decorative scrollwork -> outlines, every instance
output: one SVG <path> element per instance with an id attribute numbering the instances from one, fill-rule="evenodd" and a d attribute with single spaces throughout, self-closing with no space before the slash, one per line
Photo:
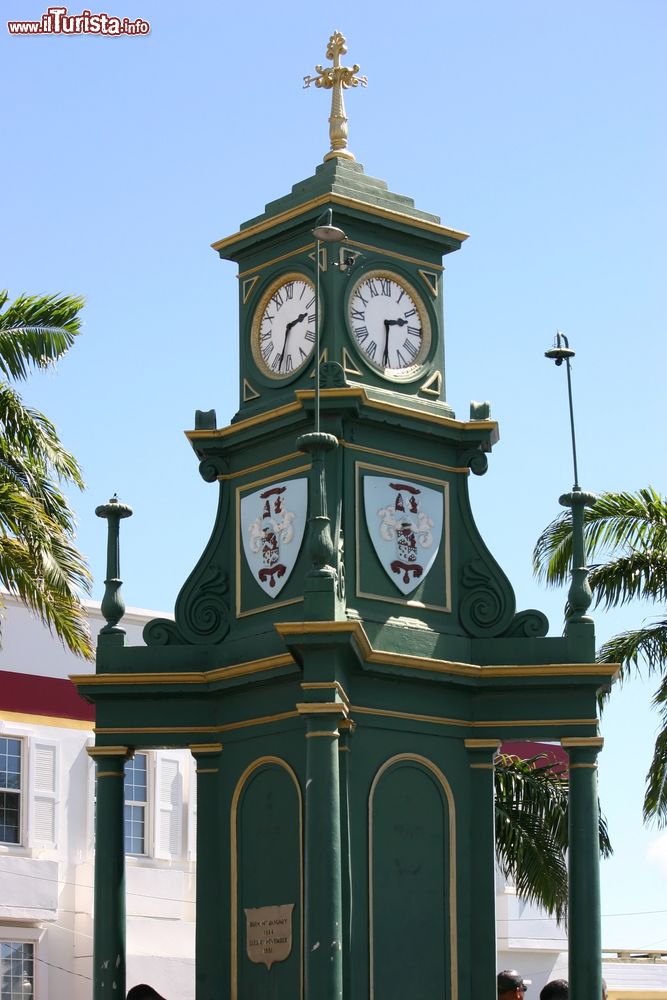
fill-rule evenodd
<path id="1" fill-rule="evenodd" d="M 463 566 L 461 577 L 462 585 L 468 592 L 460 602 L 460 614 L 461 622 L 469 633 L 476 636 L 486 636 L 500 633 L 506 625 L 514 610 L 511 598 L 492 576 L 481 559 L 476 559 Z"/>
<path id="2" fill-rule="evenodd" d="M 468 466 L 473 474 L 479 476 L 484 475 L 488 469 L 488 460 L 486 454 L 479 448 L 471 448 L 459 453 L 459 459 L 462 465 Z"/>
<path id="3" fill-rule="evenodd" d="M 205 482 L 214 482 L 218 477 L 228 471 L 228 464 L 221 455 L 214 453 L 208 453 L 204 459 L 200 462 L 199 469 L 200 474 Z"/>
<path id="4" fill-rule="evenodd" d="M 156 618 L 148 622 L 143 630 L 143 639 L 147 646 L 184 645 L 184 640 L 174 621 L 167 619 Z"/>
<path id="5" fill-rule="evenodd" d="M 509 637 L 528 637 L 541 638 L 547 635 L 549 627 L 548 617 L 538 610 L 532 609 L 528 609 L 514 615 L 509 626 L 503 635 Z"/>
<path id="6" fill-rule="evenodd" d="M 176 620 L 187 641 L 196 642 L 218 643 L 226 636 L 230 628 L 230 611 L 228 603 L 225 599 L 229 589 L 228 574 L 216 565 L 208 567 L 199 578 L 195 587 L 176 603 Z"/>

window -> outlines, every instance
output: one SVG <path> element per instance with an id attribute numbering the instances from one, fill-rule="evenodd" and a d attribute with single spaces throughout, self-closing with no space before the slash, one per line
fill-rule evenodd
<path id="1" fill-rule="evenodd" d="M 125 852 L 129 854 L 142 855 L 146 854 L 147 833 L 146 824 L 148 764 L 146 753 L 135 753 L 134 757 L 125 763 L 124 793 L 125 803 L 124 811 L 125 837 Z"/>
<path id="2" fill-rule="evenodd" d="M 13 941 L 1 941 L 0 946 L 0 1000 L 34 1000 L 34 945 L 30 943 Z"/>
<path id="3" fill-rule="evenodd" d="M 21 843 L 21 760 L 22 744 L 20 739 L 0 737 L 0 842 L 6 843 L 17 844 Z M 1 999 L 4 1000 L 4 992 Z"/>

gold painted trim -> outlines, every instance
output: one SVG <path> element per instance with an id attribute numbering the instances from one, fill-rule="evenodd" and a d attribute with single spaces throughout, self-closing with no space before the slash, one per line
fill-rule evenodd
<path id="1" fill-rule="evenodd" d="M 321 398 L 326 399 L 348 399 L 359 398 L 367 406 L 372 409 L 409 416 L 421 421 L 455 429 L 465 433 L 469 432 L 492 431 L 494 444 L 498 439 L 498 425 L 496 421 L 459 421 L 454 418 L 413 409 L 408 405 L 387 402 L 369 397 L 363 385 L 356 385 L 343 388 L 321 390 Z M 304 401 L 314 399 L 315 389 L 295 390 L 296 401 L 245 419 L 223 428 L 211 430 L 189 430 L 184 432 L 189 442 L 195 442 L 200 439 L 224 438 L 253 427 L 302 410 Z"/>
<path id="2" fill-rule="evenodd" d="M 339 752 L 350 752 L 350 747 L 343 745 L 339 744 L 338 748 Z"/>
<path id="3" fill-rule="evenodd" d="M 361 376 L 362 372 L 355 365 L 349 353 L 344 346 L 342 349 L 342 365 L 345 375 Z"/>
<path id="4" fill-rule="evenodd" d="M 320 356 L 320 364 L 323 365 L 328 362 L 328 348 L 324 347 L 321 351 Z M 315 369 L 310 374 L 309 379 L 314 380 L 315 376 Z"/>
<path id="5" fill-rule="evenodd" d="M 340 714 L 346 718 L 349 710 L 349 706 L 341 702 L 308 702 L 306 703 L 297 703 L 296 708 L 299 715 Z"/>
<path id="6" fill-rule="evenodd" d="M 235 678 L 264 672 L 278 667 L 294 665 L 296 661 L 288 652 L 261 659 L 250 661 L 233 666 L 215 668 L 209 671 L 202 671 L 166 673 L 100 674 L 80 675 L 70 675 L 70 680 L 77 686 L 103 686 L 123 684 L 127 685 L 142 684 L 165 684 L 203 685 L 228 678 Z M 96 728 L 95 732 L 105 732 L 105 729 Z M 204 727 L 204 731 L 208 731 L 208 727 Z"/>
<path id="7" fill-rule="evenodd" d="M 295 476 L 300 473 L 309 473 L 313 463 L 307 463 L 287 471 L 283 476 L 276 476 L 275 472 L 270 475 L 236 487 L 235 492 L 235 516 L 236 520 L 235 559 L 235 582 L 236 586 L 235 605 L 235 615 L 237 619 L 250 616 L 264 611 L 302 602 L 304 597 L 298 597 L 277 602 L 273 602 L 248 609 L 242 611 L 242 595 L 241 572 L 242 561 L 245 557 L 242 551 L 241 528 L 241 514 L 240 509 L 242 494 L 246 494 L 266 484 L 278 481 L 284 481 Z"/>
<path id="8" fill-rule="evenodd" d="M 230 436 L 255 426 L 298 411 L 303 408 L 300 401 L 289 403 L 235 423 L 226 427 L 209 430 L 191 430 L 183 432 L 190 442 L 202 439 Z"/>
<path id="9" fill-rule="evenodd" d="M 400 253 L 400 252 L 354 240 L 346 240 L 345 246 L 355 246 L 381 255 L 387 257 L 417 265 L 426 264 L 431 270 L 443 272 L 445 270 L 444 266 Z"/>
<path id="10" fill-rule="evenodd" d="M 258 265 L 244 272 L 239 272 L 237 279 L 243 278 L 249 274 L 254 274 L 290 258 L 304 253 L 314 247 L 316 243 L 312 242 L 299 248 L 281 255 L 277 257 Z"/>
<path id="11" fill-rule="evenodd" d="M 568 765 L 568 770 L 580 768 L 598 770 L 598 763 L 575 763 Z"/>
<path id="12" fill-rule="evenodd" d="M 446 472 L 455 473 L 469 474 L 469 469 L 467 466 L 463 467 L 456 467 L 430 461 L 374 448 L 368 446 L 346 441 L 345 439 L 339 439 L 339 445 L 354 451 L 363 452 L 376 455 L 393 460 L 402 462 L 409 461 L 410 463 L 441 470 Z"/>
<path id="13" fill-rule="evenodd" d="M 236 785 L 232 799 L 230 814 L 230 856 L 231 880 L 231 1000 L 238 1000 L 238 881 L 237 816 L 238 803 L 245 783 L 252 773 L 264 764 L 273 764 L 286 770 L 296 788 L 299 808 L 299 854 L 300 894 L 300 996 L 303 1000 L 304 978 L 304 898 L 303 813 L 303 802 L 301 789 L 297 776 L 288 763 L 281 758 L 269 755 L 260 757 L 247 766 Z"/>
<path id="14" fill-rule="evenodd" d="M 604 737 L 594 736 L 596 737 L 565 737 L 560 740 L 561 746 L 564 748 L 578 748 L 594 748 L 601 749 L 604 745 Z"/>
<path id="15" fill-rule="evenodd" d="M 431 294 L 433 298 L 437 298 L 438 292 L 437 280 L 438 276 L 437 272 L 433 269 L 425 269 L 419 268 L 418 272 Z M 445 268 L 440 268 L 441 272 Z"/>
<path id="16" fill-rule="evenodd" d="M 418 389 L 419 393 L 439 398 L 442 392 L 442 384 L 443 380 L 441 372 L 436 371 L 427 378 Z"/>
<path id="17" fill-rule="evenodd" d="M 255 273 L 258 269 L 253 267 L 253 276 L 245 279 L 242 284 L 242 303 L 244 306 L 247 302 L 249 297 L 259 278 L 259 274 Z M 237 278 L 241 279 L 241 274 L 239 274 Z"/>
<path id="18" fill-rule="evenodd" d="M 468 749 L 492 749 L 497 750 L 501 745 L 502 741 L 498 739 L 470 738 L 464 740 L 464 746 Z"/>
<path id="19" fill-rule="evenodd" d="M 230 473 L 224 473 L 220 474 L 216 477 L 218 482 L 228 481 L 245 476 L 272 466 L 291 461 L 296 459 L 303 460 L 303 452 L 296 451 L 267 461 Z"/>
<path id="20" fill-rule="evenodd" d="M 456 810 L 454 797 L 450 784 L 441 770 L 429 759 L 418 754 L 410 753 L 401 753 L 390 758 L 376 771 L 369 794 L 368 847 L 369 941 L 369 967 L 370 987 L 369 1000 L 375 1000 L 374 967 L 373 880 L 373 801 L 376 788 L 382 776 L 393 764 L 403 761 L 413 761 L 420 764 L 432 773 L 440 783 L 449 807 L 449 892 L 450 954 L 450 1000 L 458 1000 L 458 952 L 456 872 Z"/>
<path id="21" fill-rule="evenodd" d="M 300 714 L 296 711 L 287 711 L 267 716 L 257 717 L 211 726 L 187 726 L 137 727 L 133 728 L 113 727 L 98 729 L 97 732 L 101 734 L 111 734 L 116 733 L 139 734 L 185 733 L 200 732 L 210 734 L 227 732 L 243 728 L 283 721 L 290 718 L 298 718 Z"/>
<path id="22" fill-rule="evenodd" d="M 477 769 L 494 770 L 494 765 L 485 763 L 472 763 L 468 765 L 472 769 Z"/>
<path id="23" fill-rule="evenodd" d="M 440 224 L 429 222 L 399 211 L 378 206 L 356 199 L 330 192 L 318 196 L 227 237 L 212 243 L 211 247 L 219 253 L 223 250 L 248 238 L 253 237 L 318 208 L 323 205 L 334 205 L 359 210 L 366 214 L 372 215 L 438 235 L 449 237 L 461 242 L 466 240 L 469 234 L 451 229 Z"/>
<path id="24" fill-rule="evenodd" d="M 120 777 L 124 778 L 124 770 L 119 771 L 105 771 L 97 772 L 96 777 L 99 778 L 111 776 L 116 777 Z"/>
<path id="25" fill-rule="evenodd" d="M 188 745 L 188 748 L 193 754 L 198 753 L 218 753 L 222 751 L 223 747 L 223 743 L 211 743 L 207 744 L 201 743 L 203 744 L 192 744 Z"/>
<path id="26" fill-rule="evenodd" d="M 378 473 L 382 473 L 386 476 L 403 476 L 403 470 L 373 465 L 367 462 L 355 461 L 355 550 L 356 597 L 397 604 L 403 607 L 409 606 L 451 613 L 452 609 L 450 522 L 450 482 L 411 472 L 405 474 L 407 478 L 430 484 L 443 494 L 443 529 L 439 547 L 443 547 L 443 563 L 444 577 L 441 581 L 444 589 L 444 602 L 440 604 L 427 603 L 405 597 L 386 596 L 361 590 L 361 544 L 360 533 L 364 523 L 362 493 L 362 470 Z M 438 559 L 436 554 L 436 559 L 427 576 L 435 570 Z"/>
<path id="27" fill-rule="evenodd" d="M 360 652 L 366 662 L 394 666 L 401 666 L 411 669 L 474 677 L 490 677 L 579 676 L 583 675 L 610 676 L 619 670 L 618 664 L 587 663 L 520 665 L 476 665 L 377 650 L 372 646 L 362 623 L 358 621 L 342 621 L 338 622 L 297 622 L 277 623 L 273 625 L 282 637 L 287 637 L 311 634 L 350 633 L 358 644 Z M 503 725 L 531 725 L 544 720 L 525 720 L 517 722 L 504 722 Z M 580 720 L 580 724 L 597 725 L 598 719 Z M 568 720 L 554 720 L 546 724 L 569 724 Z M 493 722 L 477 722 L 473 725 L 497 725 Z"/>
<path id="28" fill-rule="evenodd" d="M 243 402 L 247 402 L 256 399 L 260 398 L 261 394 L 251 385 L 247 378 L 244 377 L 242 385 L 243 391 Z"/>
<path id="29" fill-rule="evenodd" d="M 196 774 L 215 774 L 219 773 L 220 768 L 196 768 Z"/>
<path id="30" fill-rule="evenodd" d="M 305 734 L 305 738 L 307 739 L 319 737 L 329 737 L 338 738 L 340 735 L 338 729 L 331 731 L 312 731 Z"/>
<path id="31" fill-rule="evenodd" d="M 353 714 L 363 714 L 443 725 L 468 728 L 539 726 L 568 726 L 579 725 L 586 726 L 597 725 L 598 719 L 568 719 L 546 720 L 498 720 L 476 721 L 435 716 L 355 705 L 351 705 L 350 709 Z"/>
<path id="32" fill-rule="evenodd" d="M 320 690 L 333 689 L 338 692 L 344 704 L 349 708 L 350 701 L 343 687 L 336 679 L 332 681 L 320 682 L 301 682 L 300 687 L 304 690 Z"/>
<path id="33" fill-rule="evenodd" d="M 1 710 L 0 713 L 0 720 L 12 723 L 22 724 L 41 725 L 56 728 L 64 728 L 94 732 L 94 721 L 85 720 L 71 719 L 64 717 L 58 717 Z"/>

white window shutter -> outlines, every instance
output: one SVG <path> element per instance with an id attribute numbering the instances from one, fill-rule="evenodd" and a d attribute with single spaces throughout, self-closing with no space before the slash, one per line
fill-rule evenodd
<path id="1" fill-rule="evenodd" d="M 30 807 L 29 841 L 31 846 L 53 848 L 57 847 L 58 815 L 58 748 L 57 744 L 39 740 L 33 740 L 31 746 L 30 787 Z"/>
<path id="2" fill-rule="evenodd" d="M 188 797 L 188 859 L 192 861 L 196 859 L 197 822 L 197 775 L 196 771 L 197 765 L 195 758 L 191 758 L 189 774 Z"/>
<path id="3" fill-rule="evenodd" d="M 156 758 L 155 781 L 155 857 L 165 859 L 179 858 L 182 854 L 183 777 L 180 759 L 160 752 Z"/>

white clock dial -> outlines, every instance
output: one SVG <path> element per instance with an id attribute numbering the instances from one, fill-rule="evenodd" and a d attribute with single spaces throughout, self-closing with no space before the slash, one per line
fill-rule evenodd
<path id="1" fill-rule="evenodd" d="M 427 317 L 419 296 L 413 287 L 403 279 L 384 271 L 372 271 L 363 276 L 352 289 L 348 305 L 348 320 L 351 332 L 360 351 L 371 364 L 389 377 L 398 378 L 410 377 L 418 371 L 424 360 L 430 344 L 430 331 Z"/>
<path id="2" fill-rule="evenodd" d="M 263 373 L 272 378 L 287 378 L 299 370 L 309 359 L 314 349 L 316 336 L 315 329 L 316 314 L 315 305 L 315 289 L 313 283 L 302 275 L 292 274 L 281 278 L 270 286 L 262 297 L 254 319 L 252 333 L 252 348 L 255 362 Z"/>

